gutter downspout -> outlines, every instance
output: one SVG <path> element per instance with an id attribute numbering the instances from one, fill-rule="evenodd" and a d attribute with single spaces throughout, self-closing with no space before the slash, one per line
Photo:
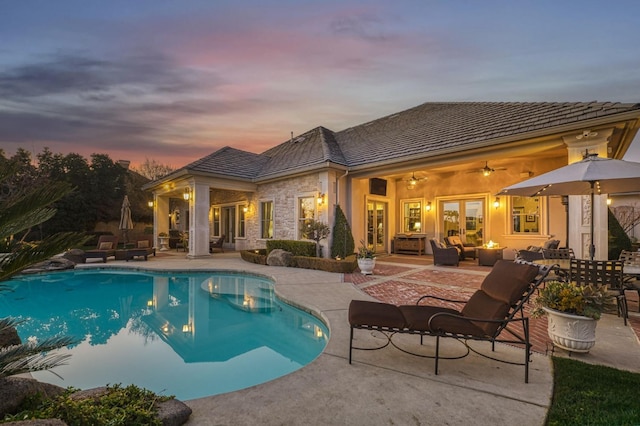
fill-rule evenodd
<path id="1" fill-rule="evenodd" d="M 339 182 L 342 178 L 346 177 L 349 173 L 349 170 L 346 170 L 344 174 L 341 176 L 337 178 L 336 185 L 336 205 L 338 205 L 340 204 L 339 199 Z"/>

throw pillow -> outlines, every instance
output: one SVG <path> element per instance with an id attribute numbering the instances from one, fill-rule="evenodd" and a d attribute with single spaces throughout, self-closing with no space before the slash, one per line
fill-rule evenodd
<path id="1" fill-rule="evenodd" d="M 149 246 L 149 241 L 147 240 L 142 240 L 137 242 L 137 247 L 140 248 L 148 248 Z"/>
<path id="2" fill-rule="evenodd" d="M 99 246 L 99 250 L 108 250 L 112 249 L 112 242 L 101 242 Z"/>

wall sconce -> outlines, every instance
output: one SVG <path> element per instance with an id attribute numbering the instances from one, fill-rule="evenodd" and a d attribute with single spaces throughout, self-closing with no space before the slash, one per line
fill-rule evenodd
<path id="1" fill-rule="evenodd" d="M 153 208 L 154 206 L 154 202 L 153 200 L 149 200 L 148 202 L 148 206 L 149 208 Z"/>
<path id="2" fill-rule="evenodd" d="M 425 210 L 428 212 L 430 212 L 432 208 L 431 202 L 430 201 L 426 203 Z"/>
<path id="3" fill-rule="evenodd" d="M 317 199 L 317 203 L 318 205 L 322 205 L 324 203 L 324 199 L 325 195 L 326 194 L 322 193 L 318 195 Z"/>
<path id="4" fill-rule="evenodd" d="M 249 210 L 248 206 L 244 205 L 246 206 L 243 206 L 242 211 L 245 213 L 247 213 Z"/>
<path id="5" fill-rule="evenodd" d="M 612 203 L 612 199 L 608 197 L 607 196 L 606 203 L 607 205 L 611 205 Z"/>
<path id="6" fill-rule="evenodd" d="M 500 207 L 500 201 L 499 197 L 496 197 L 493 203 L 494 208 L 497 209 Z"/>
<path id="7" fill-rule="evenodd" d="M 188 201 L 190 198 L 190 188 L 188 187 L 186 187 L 183 193 L 183 197 L 185 201 Z"/>

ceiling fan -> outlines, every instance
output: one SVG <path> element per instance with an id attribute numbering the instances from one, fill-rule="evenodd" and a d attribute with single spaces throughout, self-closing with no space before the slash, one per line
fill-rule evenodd
<path id="1" fill-rule="evenodd" d="M 428 178 L 424 177 L 426 178 L 419 178 L 415 177 L 415 173 L 412 172 L 412 174 L 410 178 L 404 180 L 407 182 L 408 187 L 413 187 L 419 182 Z"/>
<path id="2" fill-rule="evenodd" d="M 487 162 L 486 160 L 485 165 L 483 168 L 471 171 L 468 173 L 474 173 L 478 172 L 483 174 L 485 176 L 490 176 L 493 172 L 502 170 L 506 170 L 507 169 L 503 167 L 499 167 L 493 168 L 489 166 L 488 165 L 488 160 Z"/>

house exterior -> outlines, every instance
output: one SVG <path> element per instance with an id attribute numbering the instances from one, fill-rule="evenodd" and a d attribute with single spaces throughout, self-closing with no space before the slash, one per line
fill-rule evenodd
<path id="1" fill-rule="evenodd" d="M 511 249 L 543 244 L 547 239 L 555 238 L 574 249 L 581 258 L 588 255 L 589 215 L 583 213 L 594 208 L 596 258 L 605 258 L 607 251 L 606 193 L 597 197 L 592 207 L 588 197 L 495 197 L 502 188 L 581 159 L 586 150 L 604 157 L 622 158 L 640 128 L 640 105 L 604 102 L 572 103 L 529 103 L 464 102 L 460 103 L 427 103 L 337 132 L 321 126 L 292 138 L 260 154 L 225 147 L 145 186 L 154 196 L 154 235 L 174 229 L 188 233 L 188 258 L 209 256 L 209 241 L 224 234 L 226 247 L 238 250 L 264 248 L 268 239 L 303 239 L 303 228 L 311 218 L 333 226 L 335 206 L 339 204 L 350 223 L 355 241 L 363 241 L 378 253 L 388 253 L 407 246 L 407 239 L 420 247 L 428 239 L 456 235 L 479 246 L 490 241 Z M 323 256 L 329 257 L 331 236 L 323 244 Z M 512 255 L 513 250 L 506 250 L 505 257 Z"/>

